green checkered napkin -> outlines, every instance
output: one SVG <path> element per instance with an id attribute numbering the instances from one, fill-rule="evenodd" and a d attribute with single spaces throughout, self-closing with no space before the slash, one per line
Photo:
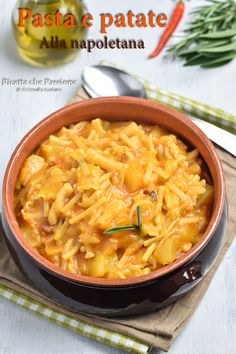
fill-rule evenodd
<path id="1" fill-rule="evenodd" d="M 206 121 L 230 132 L 236 135 L 236 116 L 218 108 L 205 104 L 199 102 L 174 93 L 165 91 L 158 88 L 154 85 L 148 81 L 136 75 L 133 75 L 143 83 L 147 93 L 148 98 L 154 101 L 160 102 L 173 108 L 183 113 L 189 114 L 192 116 Z M 102 61 L 101 64 L 115 67 L 120 69 L 124 69 L 119 66 L 114 64 L 107 61 Z"/>
<path id="2" fill-rule="evenodd" d="M 7 287 L 0 285 L 0 296 L 12 302 L 17 304 L 26 309 L 63 327 L 67 328 L 76 332 L 77 333 L 118 348 L 124 350 L 140 354 L 148 353 L 152 348 L 146 344 L 141 342 L 134 338 L 129 337 L 125 335 L 118 333 L 112 331 L 89 323 L 85 321 L 79 320 L 68 315 L 62 313 L 33 299 Z"/>
<path id="3" fill-rule="evenodd" d="M 9 300 L 29 310 L 66 328 L 73 330 L 78 333 L 107 344 L 124 350 L 136 353 L 146 353 L 152 350 L 150 346 L 134 338 L 100 327 L 94 325 L 85 321 L 76 319 L 71 316 L 62 313 L 33 299 L 7 287 L 0 285 L 0 296 Z M 236 116 L 235 116 L 217 108 L 209 106 L 173 93 L 166 92 L 157 88 L 149 82 L 139 77 L 140 80 L 145 86 L 147 92 L 148 98 L 168 105 L 178 110 L 207 121 L 233 133 L 236 134 Z M 103 61 L 104 64 L 114 65 Z"/>
<path id="4" fill-rule="evenodd" d="M 197 101 L 172 93 L 167 92 L 157 88 L 148 82 L 143 80 L 144 85 L 146 89 L 148 97 L 153 100 L 163 103 L 182 112 L 206 121 L 228 131 L 236 135 L 236 116 L 226 112 L 218 108 L 213 107 L 209 105 L 201 103 Z"/>

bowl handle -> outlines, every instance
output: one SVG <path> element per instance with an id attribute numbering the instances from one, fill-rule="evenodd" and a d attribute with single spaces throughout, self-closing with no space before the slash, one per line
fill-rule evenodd
<path id="1" fill-rule="evenodd" d="M 176 273 L 165 282 L 165 286 L 163 287 L 163 291 L 161 291 L 160 297 L 162 298 L 158 299 L 162 302 L 166 300 L 168 298 L 172 296 L 177 296 L 186 291 L 186 286 L 192 286 L 194 282 L 195 283 L 197 284 L 200 280 L 202 278 L 202 274 L 201 263 L 199 261 L 193 262 L 186 266 L 178 272 Z"/>

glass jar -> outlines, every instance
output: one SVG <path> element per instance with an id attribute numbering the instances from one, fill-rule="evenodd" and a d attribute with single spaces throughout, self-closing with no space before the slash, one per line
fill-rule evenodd
<path id="1" fill-rule="evenodd" d="M 34 65 L 46 67 L 64 64 L 74 59 L 80 50 L 71 47 L 71 40 L 79 41 L 85 37 L 85 28 L 82 24 L 82 18 L 86 10 L 84 3 L 79 0 L 18 0 L 13 12 L 12 21 L 14 34 L 16 39 L 18 50 L 22 58 L 27 62 Z M 72 14 L 75 22 L 73 27 L 65 25 L 66 14 Z M 19 27 L 19 12 L 21 8 L 23 12 L 21 18 L 29 16 L 28 20 L 25 19 L 22 23 L 25 27 Z M 50 14 L 50 21 L 45 19 L 47 14 Z M 59 23 L 56 17 L 58 12 L 60 12 Z"/>

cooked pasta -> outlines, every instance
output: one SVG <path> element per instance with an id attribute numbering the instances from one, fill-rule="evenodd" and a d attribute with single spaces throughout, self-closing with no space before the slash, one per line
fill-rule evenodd
<path id="1" fill-rule="evenodd" d="M 18 177 L 15 190 L 15 211 L 20 228 L 28 243 L 48 260 L 66 271 L 82 275 L 112 279 L 123 279 L 145 275 L 173 262 L 188 252 L 201 238 L 209 222 L 214 198 L 214 189 L 210 182 L 210 178 L 204 179 L 206 172 L 203 168 L 203 163 L 196 149 L 190 151 L 184 143 L 174 135 L 159 127 L 138 124 L 134 122 L 111 122 L 95 119 L 90 122 L 80 122 L 67 128 L 63 127 L 59 132 L 51 136 L 30 156 L 26 159 Z"/>

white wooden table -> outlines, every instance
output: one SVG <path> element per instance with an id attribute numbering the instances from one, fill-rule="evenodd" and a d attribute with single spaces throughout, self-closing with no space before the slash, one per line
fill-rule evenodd
<path id="1" fill-rule="evenodd" d="M 11 33 L 10 16 L 14 1 L 7 0 L 1 8 L 0 69 L 0 78 L 24 79 L 43 79 L 47 77 L 54 79 L 80 79 L 81 71 L 86 65 L 96 63 L 102 59 L 113 61 L 140 75 L 149 79 L 163 89 L 172 91 L 222 108 L 236 114 L 236 104 L 235 95 L 236 61 L 222 68 L 206 71 L 196 68 L 183 68 L 180 62 L 172 62 L 161 58 L 151 61 L 146 60 L 147 55 L 155 45 L 157 38 L 161 33 L 160 29 L 140 30 L 127 29 L 120 31 L 113 29 L 109 32 L 110 38 L 141 38 L 145 40 L 146 47 L 144 51 L 95 50 L 92 54 L 82 53 L 74 62 L 63 67 L 48 69 L 40 69 L 29 66 L 20 61 L 16 54 Z M 184 331 L 177 339 L 170 351 L 171 354 L 236 354 L 236 284 L 235 279 L 236 257 L 236 243 L 234 242 L 224 259 L 207 293 Z M 117 354 L 122 352 L 73 333 L 69 330 L 63 329 L 0 298 L 0 354 L 50 354 L 55 352 L 66 353 L 104 353 Z M 62 87 L 61 91 L 53 93 L 40 93 L 16 92 L 15 87 L 4 87 L 0 84 L 0 180 L 1 184 L 7 162 L 13 149 L 22 136 L 38 121 L 67 102 L 75 91 L 76 87 Z M 87 6 L 96 18 L 100 12 L 110 12 L 115 13 L 127 11 L 131 8 L 135 13 L 142 12 L 148 12 L 151 8 L 157 12 L 170 11 L 173 2 L 169 0 L 153 0 L 145 1 L 120 0 L 109 2 L 105 0 L 96 1 L 92 0 L 86 0 Z M 95 20 L 95 25 L 89 33 L 89 37 L 99 38 L 98 27 L 99 23 Z M 188 9 L 192 6 L 194 2 L 189 2 Z"/>

